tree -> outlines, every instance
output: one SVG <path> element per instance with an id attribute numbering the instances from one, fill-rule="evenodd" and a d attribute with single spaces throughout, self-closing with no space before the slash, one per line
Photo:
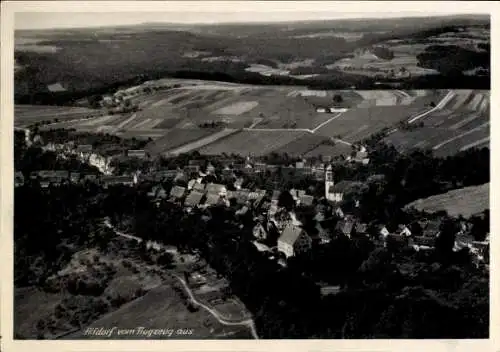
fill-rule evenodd
<path id="1" fill-rule="evenodd" d="M 343 99 L 341 95 L 339 94 L 335 94 L 333 97 L 333 102 L 337 104 L 339 104 L 343 102 Z"/>

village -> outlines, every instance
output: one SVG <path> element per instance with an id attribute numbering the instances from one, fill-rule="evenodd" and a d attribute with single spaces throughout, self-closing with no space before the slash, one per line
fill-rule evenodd
<path id="1" fill-rule="evenodd" d="M 368 223 L 361 221 L 357 211 L 361 204 L 359 189 L 363 187 L 362 182 L 336 178 L 332 168 L 338 161 L 327 162 L 302 160 L 288 165 L 272 165 L 247 157 L 243 163 L 231 158 L 217 159 L 217 168 L 207 158 L 190 160 L 184 165 L 175 169 L 151 169 L 147 172 L 141 171 L 120 175 L 114 175 L 110 157 L 101 156 L 94 151 L 91 145 L 75 145 L 72 141 L 61 145 L 50 143 L 43 146 L 43 150 L 54 151 L 61 158 L 77 157 L 80 161 L 95 166 L 102 174 L 57 170 L 41 170 L 32 172 L 26 181 L 21 171 L 15 174 L 15 187 L 31 182 L 39 182 L 40 187 L 45 188 L 64 184 L 89 182 L 100 185 L 105 189 L 115 186 L 146 187 L 150 200 L 158 206 L 163 202 L 169 202 L 183 208 L 187 215 L 196 209 L 209 214 L 212 207 L 222 207 L 232 210 L 237 218 L 247 217 L 252 219 L 253 245 L 270 259 L 285 267 L 289 258 L 308 252 L 312 247 L 326 244 L 339 236 L 344 236 L 352 241 L 369 240 L 377 246 L 393 249 L 412 248 L 417 251 L 429 251 L 434 249 L 440 233 L 441 219 L 422 216 L 414 221 L 393 226 L 375 221 Z M 476 265 L 489 266 L 489 233 L 484 241 L 476 241 L 471 234 L 471 223 L 463 219 L 455 236 L 454 251 L 468 248 Z M 360 163 L 366 166 L 369 162 L 367 150 L 362 147 L 341 163 Z M 272 176 L 277 174 L 288 180 L 301 180 L 302 187 L 284 189 Z M 148 157 L 143 150 L 130 150 L 126 153 L 128 158 L 143 159 Z M 312 219 L 305 227 L 303 214 L 312 214 Z M 302 180 L 312 180 L 322 187 L 309 186 Z M 255 182 L 256 177 L 269 180 L 263 184 Z"/>

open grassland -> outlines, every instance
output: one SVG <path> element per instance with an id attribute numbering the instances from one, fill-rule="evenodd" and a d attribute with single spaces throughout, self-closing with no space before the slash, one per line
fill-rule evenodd
<path id="1" fill-rule="evenodd" d="M 150 291 L 145 295 L 123 306 L 119 309 L 94 322 L 88 327 L 103 328 L 109 329 L 115 327 L 122 329 L 134 329 L 141 327 L 148 329 L 174 329 L 172 336 L 142 336 L 138 334 L 125 334 L 120 336 L 116 335 L 111 338 L 116 339 L 197 339 L 232 338 L 236 335 L 246 335 L 247 339 L 252 337 L 243 326 L 225 326 L 218 322 L 212 315 L 202 308 L 193 313 L 189 311 L 179 294 L 169 285 L 165 284 Z M 84 336 L 85 329 L 67 337 L 67 339 L 103 339 L 98 336 Z M 177 329 L 191 330 L 192 334 L 176 334 Z"/>
<path id="2" fill-rule="evenodd" d="M 453 92 L 453 97 L 441 108 L 423 117 L 418 122 L 423 123 L 423 127 L 417 127 L 412 130 L 399 130 L 386 137 L 385 141 L 393 145 L 402 152 L 415 148 L 431 149 L 438 156 L 446 156 L 474 147 L 489 147 L 490 128 L 489 91 L 457 90 Z"/>
<path id="3" fill-rule="evenodd" d="M 340 142 L 336 142 L 334 145 L 326 144 L 321 144 L 310 150 L 303 156 L 308 157 L 324 157 L 329 156 L 333 158 L 343 156 L 348 156 L 352 151 L 352 146 L 348 144 Z"/>
<path id="4" fill-rule="evenodd" d="M 444 209 L 450 216 L 457 216 L 461 215 L 467 218 L 472 215 L 479 213 L 490 207 L 489 198 L 490 200 L 489 192 L 490 190 L 489 183 L 481 185 L 462 188 L 426 198 L 417 200 L 407 205 L 406 207 L 411 208 L 411 207 L 428 212 L 436 212 Z"/>
<path id="5" fill-rule="evenodd" d="M 291 142 L 304 136 L 308 132 L 294 131 L 275 131 L 271 130 L 267 131 L 245 130 L 238 133 L 234 134 L 198 149 L 201 154 L 209 155 L 230 154 L 253 155 L 257 156 L 264 155 L 279 149 Z"/>

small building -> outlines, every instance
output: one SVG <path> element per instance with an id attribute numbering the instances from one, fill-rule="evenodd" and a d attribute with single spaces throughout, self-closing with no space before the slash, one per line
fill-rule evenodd
<path id="1" fill-rule="evenodd" d="M 440 221 L 438 220 L 432 220 L 422 224 L 422 230 L 423 236 L 430 237 L 436 237 L 439 235 L 440 231 Z"/>
<path id="2" fill-rule="evenodd" d="M 160 185 L 155 185 L 155 187 L 154 185 L 149 193 L 148 191 L 148 196 L 153 198 L 156 199 L 164 199 L 168 197 L 167 193 L 164 188 Z"/>
<path id="3" fill-rule="evenodd" d="M 298 254 L 306 252 L 310 250 L 312 245 L 312 240 L 304 230 L 299 226 L 294 225 L 289 223 L 284 229 L 281 235 L 278 240 L 278 250 L 283 253 L 284 253 L 287 258 L 294 256 Z"/>
<path id="4" fill-rule="evenodd" d="M 206 196 L 205 206 L 214 206 L 220 204 L 221 197 L 219 194 L 213 193 L 208 193 Z"/>
<path id="5" fill-rule="evenodd" d="M 398 225 L 397 233 L 402 236 L 404 236 L 408 237 L 412 235 L 412 233 L 409 228 L 405 225 L 399 224 L 401 225 Z"/>
<path id="6" fill-rule="evenodd" d="M 367 235 L 367 231 L 368 227 L 366 223 L 363 223 L 359 222 L 357 223 L 356 223 L 354 231 L 356 235 L 361 236 L 365 236 Z"/>
<path id="7" fill-rule="evenodd" d="M 262 223 L 258 222 L 254 227 L 252 231 L 254 237 L 258 240 L 266 240 L 268 236 L 267 230 Z"/>
<path id="8" fill-rule="evenodd" d="M 144 150 L 128 150 L 127 152 L 127 156 L 132 158 L 136 158 L 143 159 L 147 157 L 147 152 Z"/>
<path id="9" fill-rule="evenodd" d="M 246 206 L 244 206 L 238 210 L 236 211 L 235 215 L 240 216 L 246 215 L 248 213 L 249 209 L 249 207 L 245 205 Z"/>
<path id="10" fill-rule="evenodd" d="M 184 203 L 184 206 L 191 209 L 200 205 L 201 205 L 202 200 L 204 195 L 204 193 L 194 190 L 187 195 L 187 196 Z"/>
<path id="11" fill-rule="evenodd" d="M 342 219 L 346 216 L 345 215 L 341 207 L 336 207 L 333 211 L 333 215 L 334 215 Z"/>
<path id="12" fill-rule="evenodd" d="M 127 186 L 134 186 L 136 182 L 136 177 L 134 176 L 123 175 L 119 176 L 113 176 L 103 175 L 105 176 L 101 176 L 101 184 L 102 184 L 104 188 L 108 188 L 110 186 L 122 185 Z"/>
<path id="13" fill-rule="evenodd" d="M 82 177 L 82 175 L 78 172 L 71 172 L 69 178 L 70 176 L 70 181 L 73 183 L 77 183 L 81 181 Z"/>
<path id="14" fill-rule="evenodd" d="M 299 201 L 299 205 L 304 207 L 308 207 L 313 205 L 314 199 L 314 197 L 310 195 L 305 195 L 305 194 L 301 196 L 300 195 Z"/>
<path id="15" fill-rule="evenodd" d="M 418 250 L 421 249 L 431 249 L 435 247 L 436 238 L 423 236 L 412 236 L 409 241 L 409 245 L 414 246 L 412 247 Z"/>
<path id="16" fill-rule="evenodd" d="M 206 187 L 206 192 L 209 194 L 215 194 L 220 196 L 224 196 L 227 194 L 227 190 L 225 186 L 221 184 L 209 183 Z"/>
<path id="17" fill-rule="evenodd" d="M 183 170 L 184 172 L 189 175 L 200 172 L 200 166 L 198 165 L 188 165 L 183 168 Z"/>
<path id="18" fill-rule="evenodd" d="M 233 186 L 234 186 L 236 190 L 240 190 L 241 189 L 244 182 L 244 179 L 243 178 L 239 178 L 234 182 Z"/>
<path id="19" fill-rule="evenodd" d="M 338 221 L 335 227 L 335 231 L 344 235 L 350 238 L 352 234 L 354 229 L 354 221 L 351 219 L 343 219 L 339 221 Z"/>
<path id="20" fill-rule="evenodd" d="M 169 195 L 171 200 L 176 201 L 177 201 L 181 200 L 184 196 L 186 189 L 185 187 L 177 186 L 177 185 L 171 188 Z"/>
<path id="21" fill-rule="evenodd" d="M 361 182 L 347 181 L 342 181 L 338 183 L 329 188 L 329 194 L 327 194 L 327 199 L 334 202 L 341 202 L 345 197 L 347 193 L 355 187 L 357 186 L 361 186 Z"/>

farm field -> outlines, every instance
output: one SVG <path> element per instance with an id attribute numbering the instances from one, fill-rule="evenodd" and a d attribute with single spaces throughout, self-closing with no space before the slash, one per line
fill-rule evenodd
<path id="1" fill-rule="evenodd" d="M 321 144 L 314 148 L 310 150 L 304 155 L 306 158 L 313 157 L 329 156 L 333 158 L 341 156 L 345 156 L 349 155 L 352 151 L 352 146 L 339 142 L 338 142 L 333 145 Z"/>
<path id="2" fill-rule="evenodd" d="M 302 136 L 283 146 L 277 149 L 273 150 L 273 152 L 280 153 L 285 153 L 293 157 L 298 157 L 302 156 L 315 149 L 328 140 L 327 138 L 313 134 L 307 133 Z"/>
<path id="3" fill-rule="evenodd" d="M 420 199 L 408 204 L 406 207 L 431 212 L 436 212 L 444 209 L 451 216 L 457 216 L 461 215 L 467 218 L 473 215 L 481 212 L 490 207 L 489 200 L 490 183 L 487 183 L 482 185 L 467 187 L 447 192 L 443 194 L 435 195 L 424 199 Z"/>
<path id="4" fill-rule="evenodd" d="M 207 129 L 194 128 L 190 129 L 176 129 L 170 130 L 164 134 L 164 135 L 150 143 L 145 148 L 153 155 L 164 153 L 189 143 L 203 138 L 215 133 L 219 131 L 218 129 Z"/>
<path id="5" fill-rule="evenodd" d="M 274 131 L 270 130 L 262 131 L 245 130 L 238 133 L 234 134 L 198 149 L 201 154 L 210 155 L 229 154 L 252 155 L 258 156 L 265 155 L 281 148 L 289 143 L 302 137 L 309 132 L 295 131 L 291 130 L 287 131 Z"/>
<path id="6" fill-rule="evenodd" d="M 135 329 L 140 326 L 149 329 L 188 329 L 192 331 L 191 335 L 174 334 L 170 336 L 143 336 L 135 334 L 129 334 L 122 336 L 113 336 L 113 338 L 124 339 L 208 339 L 228 337 L 234 339 L 234 334 L 243 335 L 251 339 L 250 332 L 246 333 L 246 328 L 242 326 L 225 326 L 218 322 L 212 315 L 202 308 L 195 312 L 190 312 L 179 295 L 170 285 L 165 284 L 150 291 L 145 295 L 125 305 L 113 312 L 92 323 L 89 327 L 103 328 L 108 329 L 116 326 L 122 329 Z M 98 336 L 85 336 L 82 330 L 69 336 L 64 339 L 103 339 Z"/>
<path id="7" fill-rule="evenodd" d="M 352 109 L 344 113 L 338 118 L 323 126 L 315 132 L 318 134 L 328 137 L 337 136 L 349 142 L 356 142 L 369 137 L 373 134 L 378 132 L 387 127 L 391 127 L 399 122 L 419 113 L 430 109 L 417 105 L 411 105 L 409 106 L 377 106 L 366 108 L 360 108 Z"/>
<path id="8" fill-rule="evenodd" d="M 15 105 L 14 110 L 14 125 L 18 127 L 26 126 L 38 122 L 57 119 L 61 121 L 83 119 L 90 117 L 102 115 L 103 111 L 79 107 L 58 106 L 28 105 Z"/>
<path id="9" fill-rule="evenodd" d="M 408 131 L 399 130 L 386 137 L 385 141 L 393 145 L 400 151 L 406 151 L 414 148 L 431 149 L 436 156 L 447 156 L 472 147 L 488 147 L 490 132 L 489 91 L 456 90 L 454 95 L 443 108 L 429 114 L 417 121 L 423 123 L 423 127 L 417 127 L 413 130 Z"/>

